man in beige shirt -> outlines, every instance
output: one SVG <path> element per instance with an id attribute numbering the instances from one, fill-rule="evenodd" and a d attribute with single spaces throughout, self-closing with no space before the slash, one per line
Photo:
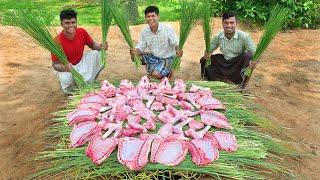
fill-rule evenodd
<path id="1" fill-rule="evenodd" d="M 150 6 L 145 9 L 145 18 L 148 25 L 142 29 L 139 41 L 135 49 L 130 49 L 131 56 L 141 56 L 143 65 L 146 65 L 146 68 L 150 76 L 160 79 L 171 76 L 172 72 L 171 68 L 172 66 L 172 62 L 175 56 L 183 57 L 183 50 L 178 50 L 179 40 L 174 29 L 170 25 L 163 23 L 159 23 L 159 9 L 154 6 Z"/>
<path id="2" fill-rule="evenodd" d="M 201 65 L 201 76 L 210 80 L 215 80 L 226 79 L 231 81 L 236 84 L 243 84 L 245 78 L 243 74 L 245 68 L 249 66 L 255 68 L 256 64 L 251 62 L 251 59 L 255 52 L 256 48 L 253 41 L 248 33 L 236 29 L 237 25 L 236 15 L 232 12 L 227 12 L 223 14 L 222 23 L 224 31 L 218 33 L 213 39 L 211 43 L 211 48 L 210 52 L 205 52 L 200 61 Z M 219 46 L 222 54 L 218 54 L 212 55 L 213 51 L 218 48 Z M 205 60 L 211 58 L 211 65 L 205 68 Z"/>

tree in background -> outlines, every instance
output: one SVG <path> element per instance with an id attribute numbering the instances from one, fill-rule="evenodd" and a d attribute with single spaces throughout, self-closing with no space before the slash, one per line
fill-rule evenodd
<path id="1" fill-rule="evenodd" d="M 139 20 L 140 18 L 138 8 L 137 1 L 135 0 L 124 0 L 125 6 L 129 15 L 129 21 L 131 25 L 134 25 L 139 24 Z"/>

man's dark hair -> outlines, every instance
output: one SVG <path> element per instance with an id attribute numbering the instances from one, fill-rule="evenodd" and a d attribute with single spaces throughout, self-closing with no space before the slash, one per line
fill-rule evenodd
<path id="1" fill-rule="evenodd" d="M 149 12 L 150 13 L 155 12 L 158 16 L 159 14 L 159 8 L 155 6 L 148 6 L 145 10 L 144 12 L 146 16 Z"/>
<path id="2" fill-rule="evenodd" d="M 64 20 L 65 19 L 70 19 L 74 18 L 77 19 L 77 14 L 74 10 L 70 9 L 65 9 L 67 10 L 62 10 L 60 13 L 60 21 Z"/>
<path id="3" fill-rule="evenodd" d="M 227 12 L 223 13 L 223 16 L 222 21 L 231 17 L 235 17 L 237 21 L 237 18 L 235 12 L 229 11 L 231 12 Z"/>

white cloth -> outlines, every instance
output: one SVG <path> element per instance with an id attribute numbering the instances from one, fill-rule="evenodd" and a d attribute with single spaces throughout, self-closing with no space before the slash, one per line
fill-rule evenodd
<path id="1" fill-rule="evenodd" d="M 178 46 L 179 42 L 179 40 L 172 26 L 165 24 L 159 23 L 158 29 L 156 33 L 154 34 L 151 30 L 149 25 L 143 29 L 141 31 L 140 35 L 140 39 L 136 47 L 137 48 L 143 52 L 150 53 L 155 56 L 161 58 L 166 58 L 171 57 L 176 55 L 175 46 Z"/>
<path id="2" fill-rule="evenodd" d="M 78 64 L 74 65 L 73 64 L 73 68 L 77 70 L 83 77 L 86 82 L 91 83 L 97 78 L 100 72 L 104 67 L 100 62 L 100 55 L 99 51 L 93 50 L 83 55 L 82 59 L 81 60 Z M 58 78 L 59 76 L 60 83 L 62 90 L 65 94 L 68 90 L 72 89 L 72 87 L 74 84 L 72 76 L 70 72 L 57 72 Z"/>

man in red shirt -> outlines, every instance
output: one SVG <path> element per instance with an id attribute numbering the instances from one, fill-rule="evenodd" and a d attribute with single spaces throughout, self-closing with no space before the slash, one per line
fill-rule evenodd
<path id="1" fill-rule="evenodd" d="M 64 92 L 71 91 L 74 84 L 72 76 L 70 72 L 71 68 L 75 69 L 83 76 L 84 80 L 90 83 L 94 81 L 98 76 L 100 72 L 104 67 L 100 62 L 100 55 L 99 51 L 103 50 L 107 50 L 108 44 L 100 44 L 92 40 L 92 39 L 85 29 L 81 28 L 77 28 L 77 13 L 73 10 L 68 9 L 60 12 L 61 25 L 63 29 L 61 33 L 58 34 L 56 38 L 62 46 L 65 53 L 69 62 L 66 66 L 61 63 L 55 55 L 51 54 L 52 63 L 52 67 L 57 71 L 60 82 L 61 87 Z M 93 50 L 83 55 L 85 45 L 86 45 Z"/>

